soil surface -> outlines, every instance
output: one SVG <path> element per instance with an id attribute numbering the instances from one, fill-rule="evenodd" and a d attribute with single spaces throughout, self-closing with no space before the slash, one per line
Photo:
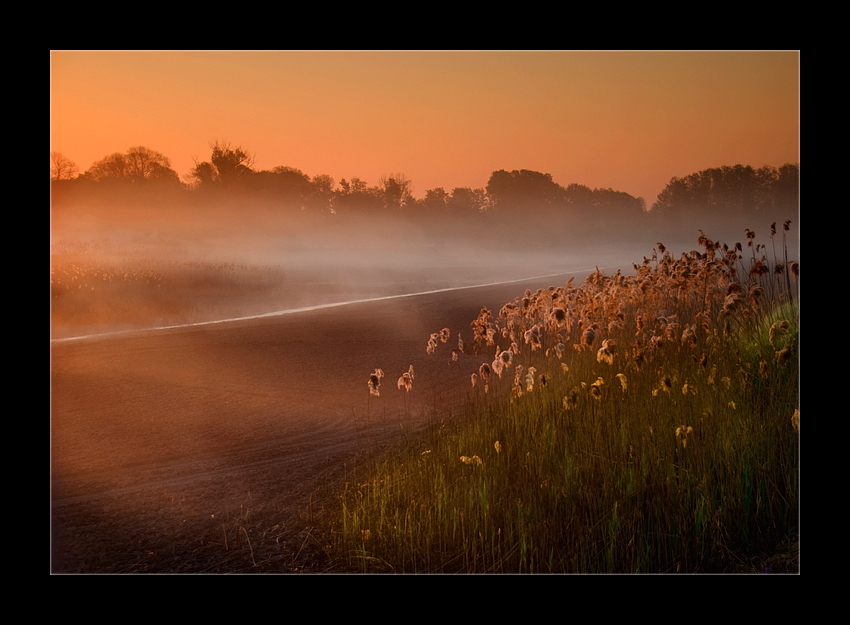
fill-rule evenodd
<path id="1" fill-rule="evenodd" d="M 463 402 L 470 390 L 469 375 L 494 354 L 464 354 L 456 364 L 450 360 L 459 331 L 469 347 L 472 337 L 470 325 L 484 305 L 496 316 L 501 306 L 529 290 L 566 284 L 567 275 L 495 286 L 480 287 L 355 304 L 264 318 L 51 342 L 51 573 L 71 574 L 176 573 L 262 573 L 335 572 L 322 557 L 325 540 L 314 531 L 317 520 L 331 510 L 336 494 L 369 454 L 412 437 L 427 427 L 432 406 Z M 449 327 L 452 339 L 430 356 L 425 353 L 429 335 Z M 386 372 L 379 397 L 370 399 L 366 380 L 377 367 Z M 397 379 L 413 364 L 416 378 L 410 395 L 397 388 Z"/>

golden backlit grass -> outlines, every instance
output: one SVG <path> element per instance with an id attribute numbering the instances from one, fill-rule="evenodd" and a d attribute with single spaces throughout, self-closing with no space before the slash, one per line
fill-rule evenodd
<path id="1" fill-rule="evenodd" d="M 473 401 L 460 408 L 435 404 L 428 435 L 378 459 L 344 488 L 336 518 L 325 528 L 335 570 L 408 573 L 551 573 L 798 572 L 799 384 L 799 263 L 789 276 L 789 262 L 755 241 L 747 231 L 747 244 L 728 247 L 699 236 L 701 249 L 674 256 L 659 243 L 651 257 L 633 266 L 634 275 L 593 273 L 581 286 L 568 285 L 524 294 L 494 314 L 484 308 L 472 325 L 474 342 L 461 356 L 481 363 Z M 439 352 L 440 344 L 431 338 L 427 353 Z"/>

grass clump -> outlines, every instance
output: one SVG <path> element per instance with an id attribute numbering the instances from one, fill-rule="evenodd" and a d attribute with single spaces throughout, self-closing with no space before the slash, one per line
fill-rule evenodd
<path id="1" fill-rule="evenodd" d="M 783 271 L 763 272 L 767 255 L 746 257 L 741 246 L 720 246 L 702 235 L 698 240 L 703 249 L 674 257 L 659 243 L 652 257 L 634 265 L 635 275 L 592 273 L 583 284 L 530 292 L 503 307 L 497 318 L 485 309 L 472 324 L 476 342 L 463 357 L 476 358 L 487 373 L 487 385 L 478 384 L 472 402 L 458 410 L 436 405 L 428 435 L 380 458 L 341 494 L 339 516 L 329 530 L 332 559 L 340 570 L 407 573 L 551 573 L 796 572 L 798 567 L 799 332 L 798 262 L 792 282 Z"/>

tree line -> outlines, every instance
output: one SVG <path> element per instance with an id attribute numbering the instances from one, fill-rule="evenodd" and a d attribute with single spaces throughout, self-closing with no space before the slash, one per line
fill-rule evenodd
<path id="1" fill-rule="evenodd" d="M 661 192 L 651 209 L 658 214 L 692 214 L 705 211 L 740 214 L 778 209 L 796 209 L 799 196 L 799 165 L 787 163 L 778 168 L 766 166 L 756 169 L 751 166 L 735 165 L 707 169 L 682 177 L 674 177 Z"/>
<path id="2" fill-rule="evenodd" d="M 402 174 L 387 174 L 372 186 L 357 176 L 337 181 L 324 173 L 310 177 L 297 168 L 282 165 L 269 170 L 256 170 L 253 155 L 244 148 L 225 141 L 212 142 L 210 160 L 196 161 L 185 181 L 181 181 L 165 154 L 138 145 L 122 153 L 114 153 L 96 162 L 81 174 L 74 163 L 57 152 L 51 153 L 51 178 L 56 188 L 83 190 L 88 195 L 107 191 L 124 194 L 143 191 L 195 197 L 204 200 L 245 198 L 285 209 L 318 214 L 369 214 L 384 211 L 410 215 L 424 215 L 539 217 L 566 216 L 620 224 L 648 219 L 689 218 L 701 213 L 716 218 L 772 212 L 777 210 L 796 211 L 799 193 L 799 164 L 786 164 L 778 167 L 727 166 L 705 170 L 683 177 L 673 177 L 648 210 L 644 199 L 611 189 L 592 188 L 574 183 L 564 186 L 555 182 L 550 174 L 525 169 L 493 172 L 484 188 L 457 187 L 448 191 L 441 187 L 428 189 L 422 198 L 414 198 L 412 182 Z"/>

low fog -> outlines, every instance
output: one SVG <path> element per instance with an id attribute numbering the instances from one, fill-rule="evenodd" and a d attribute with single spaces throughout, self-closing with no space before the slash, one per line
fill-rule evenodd
<path id="1" fill-rule="evenodd" d="M 112 211 L 81 209 L 54 211 L 51 226 L 51 306 L 54 338 L 166 324 L 190 323 L 294 309 L 332 303 L 513 280 L 573 270 L 635 258 L 620 247 L 565 245 L 544 237 L 536 244 L 508 229 L 471 229 L 462 223 L 417 221 L 400 218 L 358 216 L 354 218 L 280 216 L 266 210 L 157 213 L 155 209 L 137 208 Z"/>
<path id="2" fill-rule="evenodd" d="M 680 224 L 675 231 L 661 232 L 658 228 L 608 225 L 592 228 L 549 214 L 533 220 L 519 217 L 493 219 L 483 215 L 468 218 L 395 214 L 311 215 L 280 211 L 270 207 L 219 204 L 212 207 L 139 205 L 123 206 L 54 206 L 51 217 L 51 318 L 53 338 L 227 319 L 341 302 L 508 281 L 599 268 L 614 273 L 618 268 L 628 274 L 661 243 L 676 254 L 696 248 L 700 229 L 716 241 L 745 241 L 743 228 L 729 224 Z M 768 244 L 767 224 L 763 224 L 760 242 Z M 796 237 L 791 237 L 789 248 L 796 248 Z"/>

